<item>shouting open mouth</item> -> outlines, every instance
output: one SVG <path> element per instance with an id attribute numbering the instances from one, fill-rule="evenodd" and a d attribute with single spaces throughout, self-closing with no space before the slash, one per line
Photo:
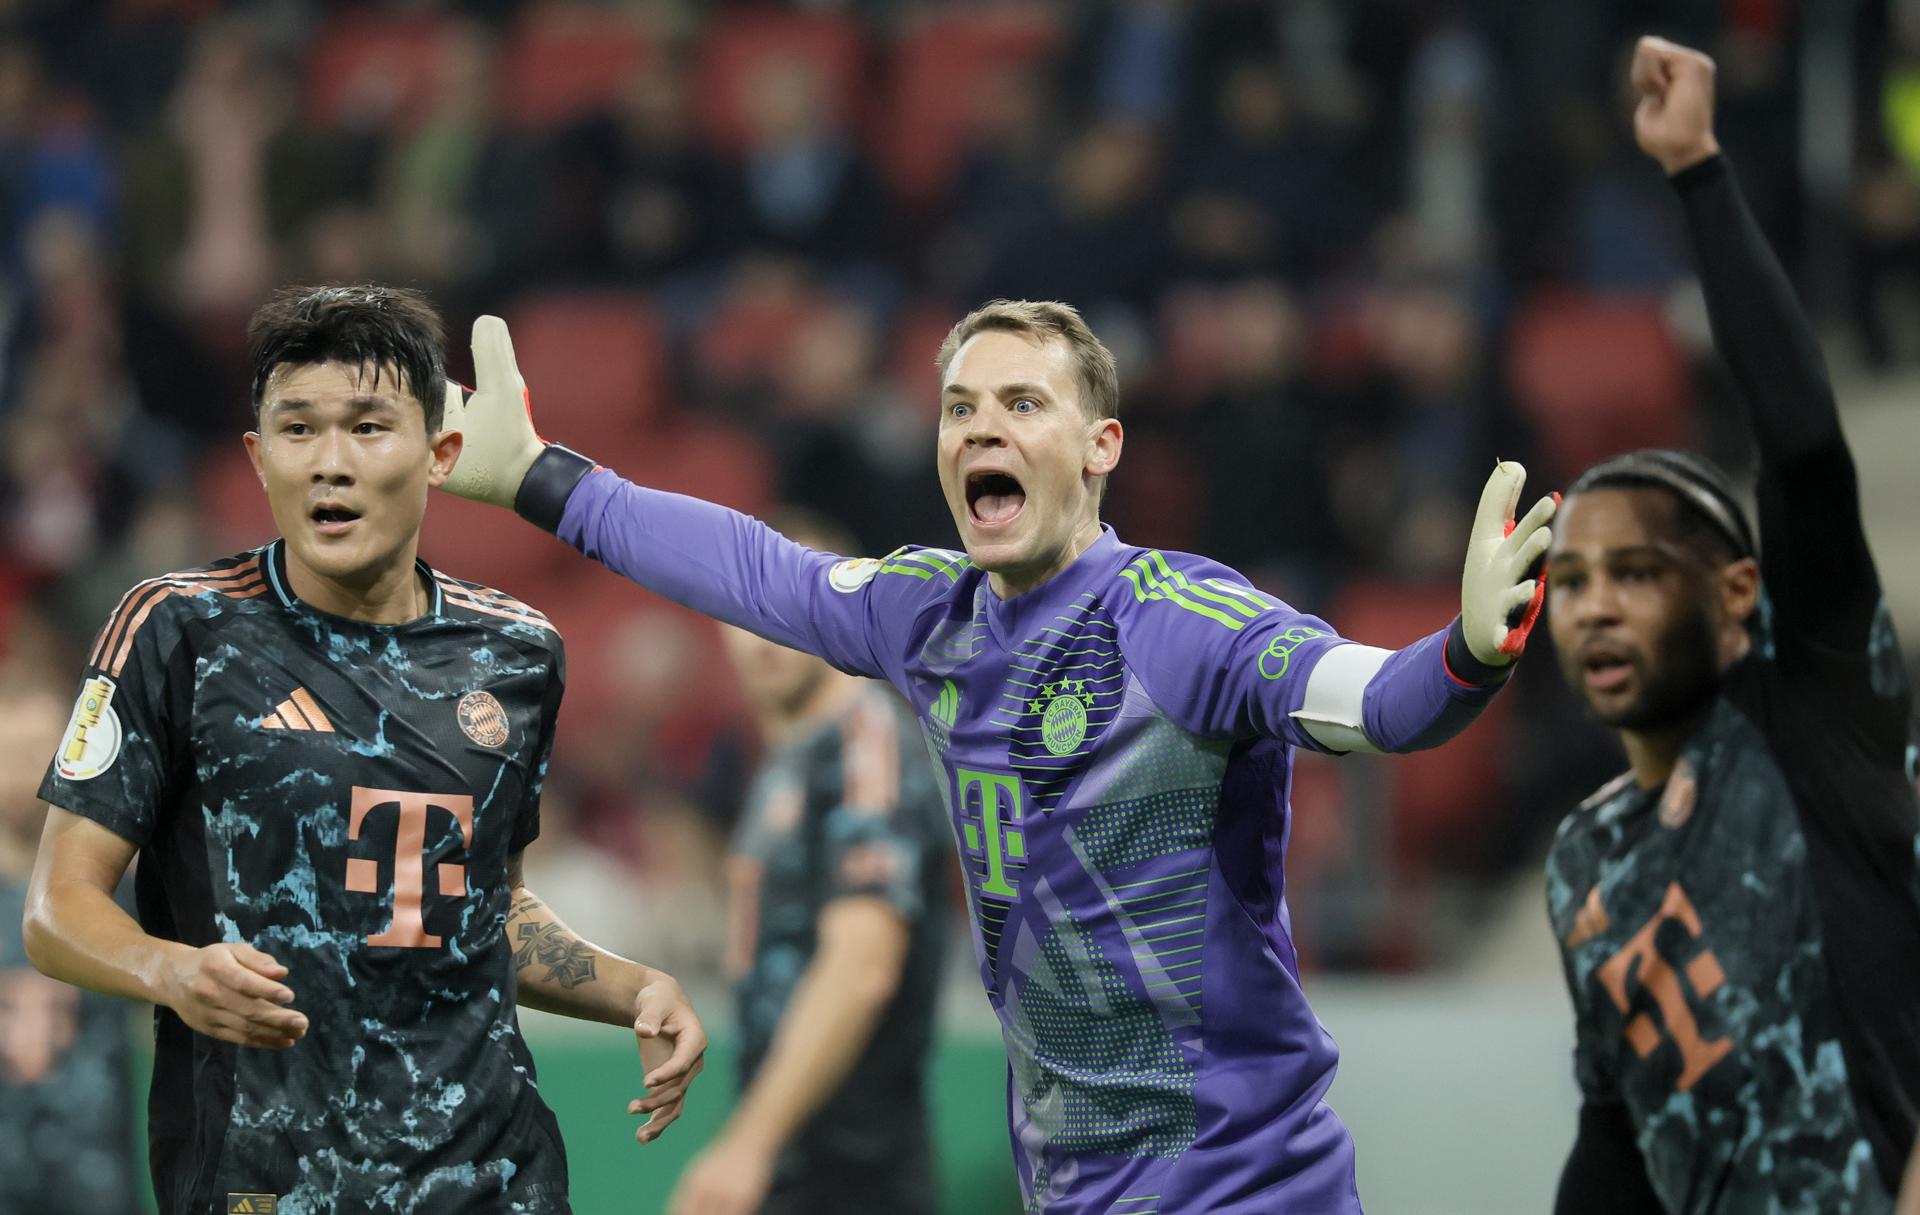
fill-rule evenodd
<path id="1" fill-rule="evenodd" d="M 1009 525 L 1022 513 L 1026 500 L 1025 490 L 1018 480 L 1008 473 L 997 471 L 977 471 L 968 474 L 965 483 L 965 494 L 970 520 L 976 527 L 991 530 Z"/>

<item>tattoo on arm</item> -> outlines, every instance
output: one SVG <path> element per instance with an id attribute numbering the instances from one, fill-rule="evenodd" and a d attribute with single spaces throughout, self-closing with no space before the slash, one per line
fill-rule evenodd
<path id="1" fill-rule="evenodd" d="M 538 896 L 521 887 L 510 909 L 508 923 L 513 935 L 516 969 L 523 972 L 536 961 L 546 967 L 546 978 L 563 988 L 570 989 L 595 980 L 596 974 L 593 949 L 556 919 Z"/>
<path id="2" fill-rule="evenodd" d="M 536 960 L 546 966 L 548 978 L 562 987 L 572 988 L 595 979 L 595 961 L 590 948 L 562 925 L 553 921 L 523 922 L 518 926 L 518 946 L 515 957 L 517 967 L 523 971 Z"/>

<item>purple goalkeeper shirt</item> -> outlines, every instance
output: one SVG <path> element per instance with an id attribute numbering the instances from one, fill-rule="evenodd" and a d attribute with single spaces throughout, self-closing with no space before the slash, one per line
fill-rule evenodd
<path id="1" fill-rule="evenodd" d="M 1329 625 L 1251 588 L 1238 573 L 1201 557 L 1128 547 L 1109 529 L 1059 576 L 1005 601 L 961 552 L 907 547 L 883 559 L 844 560 L 796 545 L 749 517 L 693 499 L 646 489 L 596 469 L 571 492 L 558 533 L 582 552 L 660 594 L 860 675 L 888 679 L 914 707 L 960 847 L 980 974 L 1006 1040 L 1012 1147 L 1030 1215 L 1345 1215 L 1359 1212 L 1351 1136 L 1325 1101 L 1338 1051 L 1302 993 L 1283 884 L 1293 746 L 1321 748 L 1295 716 L 1317 664 L 1347 644 Z M 1388 657 L 1364 685 L 1364 734 L 1384 751 L 1433 745 L 1467 725 L 1493 691 L 1459 682 L 1445 668 L 1446 629 Z"/>

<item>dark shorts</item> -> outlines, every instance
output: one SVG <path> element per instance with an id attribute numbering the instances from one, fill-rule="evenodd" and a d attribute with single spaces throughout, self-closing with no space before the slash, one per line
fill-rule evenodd
<path id="1" fill-rule="evenodd" d="M 899 1154 L 881 1165 L 818 1152 L 791 1151 L 784 1156 L 760 1215 L 937 1215 L 937 1186 L 929 1147 Z"/>

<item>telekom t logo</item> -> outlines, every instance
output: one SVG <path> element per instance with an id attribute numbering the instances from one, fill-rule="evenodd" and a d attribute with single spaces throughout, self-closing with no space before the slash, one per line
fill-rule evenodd
<path id="1" fill-rule="evenodd" d="M 957 768 L 958 804 L 963 820 L 963 834 L 968 852 L 975 855 L 984 854 L 987 866 L 987 879 L 981 888 L 983 893 L 1009 898 L 1016 896 L 1016 887 L 1007 880 L 1006 861 L 1024 862 L 1026 854 L 1023 832 L 1017 828 L 1023 818 L 1019 777 Z M 978 792 L 976 811 L 972 794 L 976 788 Z M 977 812 L 980 822 L 971 821 Z"/>
<path id="2" fill-rule="evenodd" d="M 370 811 L 392 807 L 398 816 L 393 864 L 393 918 L 389 928 L 366 939 L 370 945 L 421 948 L 442 946 L 443 938 L 426 932 L 423 917 L 426 830 L 429 810 L 436 807 L 458 820 L 466 847 L 471 848 L 473 837 L 473 798 L 467 795 L 433 794 L 354 787 L 352 793 L 348 838 L 356 840 Z M 379 888 L 379 861 L 357 857 L 347 859 L 346 890 L 359 893 L 376 893 Z M 464 865 L 443 862 L 437 865 L 437 893 L 444 897 L 460 897 L 466 893 Z"/>
<path id="3" fill-rule="evenodd" d="M 1696 942 L 1703 933 L 1699 915 L 1678 882 L 1669 885 L 1658 912 L 1596 973 L 1622 1013 L 1629 1009 L 1631 979 L 1651 993 L 1660 1011 L 1665 1031 L 1680 1051 L 1683 1067 L 1676 1090 L 1686 1092 L 1734 1047 L 1729 1037 L 1706 1041 L 1693 1015 L 1679 975 L 1656 950 L 1655 938 L 1662 923 L 1677 921 Z M 1702 949 L 1684 968 L 1685 978 L 1698 998 L 1708 997 L 1724 983 L 1724 971 L 1711 951 Z M 1625 1037 L 1642 1059 L 1657 1049 L 1663 1035 L 1646 1012 L 1635 1014 L 1625 1026 Z"/>

